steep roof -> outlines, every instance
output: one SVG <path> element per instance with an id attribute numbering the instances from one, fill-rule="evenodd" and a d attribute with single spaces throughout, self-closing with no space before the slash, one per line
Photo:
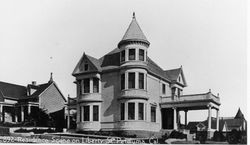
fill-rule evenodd
<path id="1" fill-rule="evenodd" d="M 239 107 L 237 114 L 236 113 L 235 119 L 244 119 L 244 116 Z"/>
<path id="2" fill-rule="evenodd" d="M 178 69 L 165 70 L 165 73 L 168 78 L 172 80 L 177 80 L 179 75 L 180 75 L 181 71 L 181 68 L 176 68 Z"/>
<path id="3" fill-rule="evenodd" d="M 133 17 L 131 22 L 122 39 L 120 43 L 126 41 L 132 40 L 133 42 L 133 40 L 145 42 L 149 44 L 150 44 L 143 32 L 140 27 L 135 17 L 135 13 L 133 13 Z"/>
<path id="4" fill-rule="evenodd" d="M 27 94 L 27 88 L 24 86 L 13 84 L 5 82 L 1 82 L 0 80 L 0 91 L 4 97 L 5 98 L 9 98 L 14 99 L 16 100 L 20 98 L 18 97 L 26 96 Z"/>

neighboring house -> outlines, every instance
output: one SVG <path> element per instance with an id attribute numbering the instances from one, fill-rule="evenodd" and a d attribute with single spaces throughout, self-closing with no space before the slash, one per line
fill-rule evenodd
<path id="1" fill-rule="evenodd" d="M 246 131 L 247 129 L 247 122 L 243 114 L 240 109 L 241 108 L 239 108 L 237 113 L 235 117 L 227 118 L 223 118 L 223 116 L 220 120 L 221 123 L 223 127 L 219 129 L 222 130 L 224 132 L 229 132 L 233 130 L 234 129 L 240 131 Z"/>
<path id="2" fill-rule="evenodd" d="M 219 124 L 219 130 L 223 132 L 229 132 L 233 130 L 234 129 L 242 131 L 246 131 L 247 127 L 247 122 L 242 113 L 240 109 L 239 109 L 235 117 L 220 117 Z M 208 120 L 204 120 L 206 121 L 198 122 L 189 122 L 187 128 L 188 129 L 189 129 L 191 133 L 195 133 L 197 131 L 207 131 L 208 127 Z M 211 127 L 212 129 L 216 129 L 216 118 L 212 118 L 211 121 Z"/>
<path id="3" fill-rule="evenodd" d="M 122 40 L 118 43 L 118 47 L 98 59 L 84 53 L 74 70 L 72 74 L 75 78 L 75 82 L 77 89 L 77 98 L 69 99 L 68 106 L 69 110 L 73 109 L 77 109 L 76 125 L 77 123 L 76 131 L 122 131 L 140 136 L 144 133 L 156 133 L 162 130 L 176 130 L 180 127 L 179 114 L 180 111 L 184 111 L 186 120 L 188 110 L 196 110 L 207 109 L 209 118 L 211 119 L 211 109 L 217 109 L 217 119 L 220 103 L 219 97 L 212 94 L 211 91 L 204 93 L 187 95 L 183 95 L 183 91 L 187 84 L 182 67 L 174 69 L 165 70 L 155 63 L 152 59 L 148 57 L 148 51 L 150 44 L 138 24 L 134 14 L 132 20 Z M 162 48 L 165 49 L 172 49 L 170 48 Z M 68 120 L 68 127 L 70 125 Z"/>
<path id="4" fill-rule="evenodd" d="M 2 122 L 25 122 L 28 118 L 31 113 L 35 114 L 38 113 L 39 108 L 49 114 L 58 114 L 59 111 L 60 113 L 62 123 L 64 119 L 64 109 L 66 100 L 56 84 L 53 80 L 52 76 L 52 72 L 51 75 L 50 80 L 46 83 L 37 85 L 36 82 L 32 82 L 32 84 L 28 84 L 27 86 L 23 86 L 4 82 L 0 82 L 0 114 L 1 114 L 0 118 Z"/>

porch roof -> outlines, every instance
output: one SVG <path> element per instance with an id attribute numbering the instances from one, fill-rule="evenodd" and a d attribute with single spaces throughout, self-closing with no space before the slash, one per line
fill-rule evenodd
<path id="1" fill-rule="evenodd" d="M 219 97 L 218 97 L 214 95 L 210 92 L 206 93 L 200 94 L 198 94 L 182 95 L 182 96 L 175 98 L 177 99 L 173 99 L 170 97 L 163 97 L 161 98 L 161 102 L 160 104 L 162 108 L 165 108 L 178 107 L 179 110 L 186 110 L 184 109 L 190 110 L 194 110 L 207 109 L 207 105 L 213 104 L 212 105 L 212 107 L 217 108 L 221 105 L 220 101 Z"/>

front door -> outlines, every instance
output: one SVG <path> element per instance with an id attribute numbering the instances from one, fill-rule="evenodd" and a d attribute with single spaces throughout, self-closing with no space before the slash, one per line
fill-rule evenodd
<path id="1" fill-rule="evenodd" d="M 161 109 L 162 117 L 162 129 L 173 129 L 173 109 L 169 108 L 163 108 Z"/>

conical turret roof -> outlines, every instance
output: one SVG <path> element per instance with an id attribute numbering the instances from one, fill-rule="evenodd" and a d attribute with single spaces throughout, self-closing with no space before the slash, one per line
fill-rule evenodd
<path id="1" fill-rule="evenodd" d="M 239 108 L 237 113 L 235 117 L 235 119 L 243 119 L 244 117 L 243 113 L 241 112 L 240 108 Z"/>
<path id="2" fill-rule="evenodd" d="M 144 42 L 148 44 L 150 44 L 146 37 L 142 31 L 135 17 L 135 13 L 133 13 L 133 17 L 131 22 L 127 30 L 119 44 L 126 41 L 140 41 Z"/>

